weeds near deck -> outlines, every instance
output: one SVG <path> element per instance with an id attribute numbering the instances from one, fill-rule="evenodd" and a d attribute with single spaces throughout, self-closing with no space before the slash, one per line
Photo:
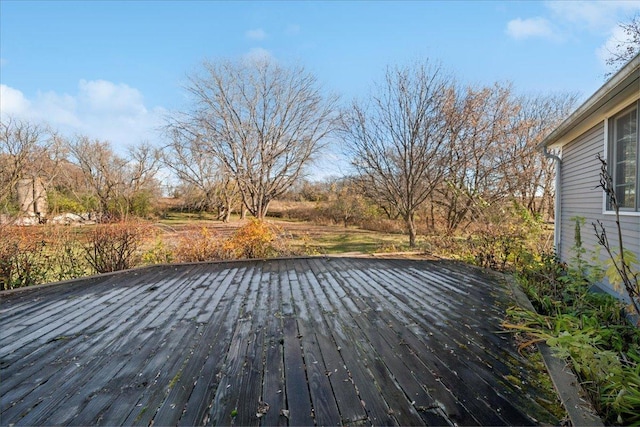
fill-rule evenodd
<path id="1" fill-rule="evenodd" d="M 536 254 L 543 253 L 550 248 L 552 242 L 549 238 L 551 234 L 549 229 L 546 229 L 542 218 L 533 214 L 523 206 L 515 202 L 511 205 L 506 207 L 494 217 L 487 218 L 487 222 L 476 227 L 473 233 L 466 237 L 453 235 L 439 236 L 432 236 L 428 241 L 431 251 L 443 256 L 460 260 L 481 267 L 499 271 L 516 271 L 534 260 Z"/>
<path id="2" fill-rule="evenodd" d="M 137 266 L 175 262 L 196 262 L 235 259 L 266 258 L 305 254 L 313 250 L 310 245 L 295 249 L 290 245 L 291 238 L 279 228 L 257 220 L 251 220 L 230 236 L 224 237 L 205 227 L 193 228 L 181 234 L 175 242 L 169 242 L 160 238 L 157 229 L 149 223 L 135 221 L 101 224 L 85 228 L 46 225 L 31 227 L 0 225 L 0 291 L 81 277 L 93 273 L 104 273 L 133 268 Z"/>
<path id="3" fill-rule="evenodd" d="M 545 256 L 522 269 L 517 278 L 538 312 L 533 312 L 520 308 L 508 309 L 508 319 L 503 326 L 522 335 L 521 349 L 542 341 L 547 343 L 559 356 L 570 363 L 599 413 L 606 424 L 640 425 L 640 332 L 627 320 L 622 303 L 610 295 L 594 293 L 589 289 L 593 280 L 601 273 L 600 269 L 590 266 L 585 257 L 580 231 L 584 220 L 576 217 L 576 238 L 573 250 L 575 255 L 569 266 L 558 263 L 554 256 Z"/>

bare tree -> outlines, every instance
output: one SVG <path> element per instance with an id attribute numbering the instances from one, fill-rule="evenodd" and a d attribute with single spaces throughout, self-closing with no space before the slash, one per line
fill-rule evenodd
<path id="1" fill-rule="evenodd" d="M 159 183 L 156 178 L 161 164 L 161 158 L 160 151 L 147 142 L 143 142 L 136 145 L 128 147 L 127 152 L 125 173 L 123 181 L 123 187 L 122 196 L 126 204 L 123 214 L 133 213 L 136 209 L 136 201 L 140 199 L 147 199 L 160 197 Z"/>
<path id="2" fill-rule="evenodd" d="M 518 106 L 511 97 L 511 86 L 497 84 L 491 87 L 474 88 L 470 87 L 457 91 L 454 106 L 444 113 L 447 117 L 449 137 L 447 155 L 447 170 L 440 184 L 436 187 L 438 197 L 433 198 L 433 203 L 441 207 L 447 229 L 450 233 L 464 224 L 468 225 L 481 217 L 485 208 L 494 204 L 509 196 L 504 190 L 505 175 L 500 166 L 506 161 L 504 152 L 508 150 L 513 132 L 512 116 L 517 113 Z"/>
<path id="3" fill-rule="evenodd" d="M 538 149 L 538 144 L 569 112 L 575 103 L 576 97 L 570 94 L 565 94 L 531 97 L 515 96 L 510 85 L 496 84 L 490 87 L 472 88 L 457 91 L 455 107 L 450 110 L 450 139 L 447 163 L 449 167 L 432 200 L 442 215 L 448 232 L 485 220 L 486 213 L 495 212 L 495 207 L 507 201 L 515 201 L 536 215 L 543 215 L 543 210 L 551 207 L 554 193 L 554 166 Z"/>
<path id="4" fill-rule="evenodd" d="M 85 136 L 80 136 L 68 142 L 69 150 L 74 162 L 81 169 L 85 187 L 89 189 L 98 200 L 100 205 L 100 213 L 107 214 L 110 209 L 110 202 L 118 198 L 121 189 L 120 183 L 124 174 L 126 164 L 125 160 L 115 155 L 109 142 L 105 141 L 93 140 Z"/>
<path id="5" fill-rule="evenodd" d="M 378 204 L 387 205 L 396 210 L 404 221 L 408 230 L 410 247 L 416 246 L 416 212 L 427 199 L 441 180 L 446 170 L 446 155 L 448 136 L 446 112 L 453 100 L 453 95 L 450 82 L 437 66 L 425 63 L 409 67 L 388 69 L 384 81 L 371 96 L 367 102 L 354 102 L 351 107 L 344 115 L 343 136 L 352 156 L 352 162 L 360 176 L 364 192 Z"/>
<path id="6" fill-rule="evenodd" d="M 6 117 L 0 124 L 0 205 L 4 211 L 15 195 L 15 188 L 18 181 L 23 178 L 41 179 L 47 188 L 58 174 L 58 165 L 64 158 L 65 153 L 56 134 L 46 126 L 21 120 L 11 117 Z"/>
<path id="7" fill-rule="evenodd" d="M 504 149 L 504 162 L 502 163 L 505 177 L 505 191 L 533 214 L 538 215 L 543 215 L 545 210 L 552 209 L 555 191 L 554 185 L 555 171 L 553 161 L 545 157 L 538 147 L 541 141 L 566 118 L 573 109 L 577 101 L 577 94 L 561 93 L 559 94 L 541 95 L 533 97 L 519 97 L 516 101 L 519 106 L 512 118 L 514 122 L 512 128 L 514 132 L 509 146 Z M 554 212 L 545 212 L 551 216 Z"/>
<path id="8" fill-rule="evenodd" d="M 636 14 L 629 22 L 617 24 L 624 34 L 624 38 L 620 40 L 617 40 L 612 50 L 608 49 L 609 56 L 606 60 L 606 64 L 612 68 L 612 71 L 606 74 L 606 78 L 614 73 L 634 57 L 640 53 L 640 14 Z"/>
<path id="9" fill-rule="evenodd" d="M 301 68 L 285 68 L 270 60 L 205 63 L 200 74 L 193 74 L 186 89 L 193 96 L 193 109 L 171 119 L 169 125 L 170 131 L 181 133 L 183 138 L 190 139 L 201 144 L 203 151 L 216 158 L 233 177 L 237 183 L 244 203 L 250 212 L 259 219 L 264 217 L 272 200 L 285 192 L 301 175 L 305 167 L 322 146 L 326 136 L 334 129 L 337 122 L 335 112 L 336 98 L 323 96 L 315 77 Z"/>
<path id="10" fill-rule="evenodd" d="M 147 143 L 128 149 L 128 159 L 116 155 L 108 141 L 92 140 L 85 136 L 80 136 L 68 142 L 68 147 L 74 163 L 80 168 L 84 181 L 84 185 L 98 200 L 100 213 L 124 217 L 132 211 L 133 199 L 143 191 L 151 191 L 157 184 L 155 179 L 159 166 L 159 157 L 156 151 Z"/>
<path id="11" fill-rule="evenodd" d="M 224 166 L 216 157 L 212 156 L 199 138 L 194 139 L 185 137 L 184 133 L 174 129 L 171 133 L 172 142 L 164 150 L 162 161 L 176 176 L 183 184 L 185 188 L 197 191 L 200 199 L 197 204 L 199 209 L 206 211 L 214 208 L 218 209 L 219 219 L 228 222 L 234 205 L 239 199 L 238 185 L 232 175 L 225 170 Z"/>

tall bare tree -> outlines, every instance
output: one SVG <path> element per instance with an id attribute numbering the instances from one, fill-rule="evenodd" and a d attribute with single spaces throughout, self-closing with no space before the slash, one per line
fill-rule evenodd
<path id="1" fill-rule="evenodd" d="M 264 217 L 272 200 L 285 192 L 303 174 L 303 169 L 318 152 L 329 133 L 333 131 L 336 124 L 336 97 L 324 97 L 315 77 L 302 68 L 286 68 L 268 59 L 217 63 L 205 62 L 200 73 L 192 75 L 186 88 L 193 98 L 193 109 L 171 118 L 168 129 L 201 145 L 203 152 L 216 158 L 234 178 L 238 185 L 244 204 L 253 215 L 259 218 Z"/>
<path id="2" fill-rule="evenodd" d="M 126 204 L 124 214 L 134 212 L 137 200 L 156 198 L 161 195 L 160 184 L 157 178 L 161 163 L 161 155 L 159 150 L 146 141 L 127 147 L 126 162 L 126 168 L 123 183 L 124 183 L 122 196 Z"/>
<path id="3" fill-rule="evenodd" d="M 126 164 L 125 160 L 115 155 L 108 141 L 92 140 L 85 136 L 80 136 L 68 142 L 69 150 L 74 163 L 79 167 L 83 175 L 85 187 L 90 190 L 97 199 L 100 205 L 100 212 L 105 214 L 109 212 L 110 208 L 110 203 L 118 198 L 121 188 L 121 182 L 124 172 Z"/>
<path id="4" fill-rule="evenodd" d="M 61 142 L 57 135 L 46 126 L 6 116 L 0 123 L 0 209 L 6 210 L 15 195 L 15 188 L 18 181 L 23 178 L 39 179 L 43 181 L 46 189 L 55 178 L 58 172 L 59 163 L 64 159 L 65 155 Z"/>
<path id="5" fill-rule="evenodd" d="M 517 202 L 535 215 L 541 215 L 553 205 L 554 164 L 542 154 L 538 148 L 540 141 L 564 119 L 575 103 L 576 96 L 569 94 L 530 96 L 515 96 L 510 84 L 496 84 L 489 87 L 475 88 L 471 87 L 457 91 L 455 106 L 450 112 L 450 148 L 448 161 L 449 167 L 432 201 L 442 215 L 448 232 L 485 220 L 486 212 L 495 212 L 494 207 L 506 202 Z"/>
<path id="6" fill-rule="evenodd" d="M 553 216 L 553 210 L 555 169 L 553 161 L 545 157 L 538 147 L 541 141 L 567 117 L 576 105 L 578 95 L 569 93 L 517 97 L 515 101 L 517 106 L 512 117 L 513 123 L 513 134 L 508 146 L 502 151 L 504 156 L 501 168 L 505 177 L 504 186 L 505 193 L 507 193 L 533 214 Z"/>
<path id="7" fill-rule="evenodd" d="M 511 86 L 496 84 L 490 87 L 460 89 L 456 91 L 456 100 L 454 107 L 443 113 L 447 115 L 449 126 L 449 149 L 447 153 L 447 172 L 437 188 L 437 197 L 433 197 L 433 203 L 439 206 L 443 214 L 447 231 L 451 232 L 464 224 L 468 225 L 479 218 L 486 207 L 508 197 L 503 185 L 505 177 L 502 165 L 506 160 L 503 155 L 510 145 L 513 130 L 512 116 L 517 113 L 519 105 L 511 98 Z"/>
<path id="8" fill-rule="evenodd" d="M 379 204 L 386 204 L 398 212 L 404 221 L 408 230 L 410 247 L 415 247 L 417 234 L 416 213 L 434 190 L 446 171 L 448 131 L 446 112 L 453 101 L 453 93 L 450 79 L 436 66 L 427 63 L 401 68 L 388 68 L 384 82 L 376 88 L 368 101 L 362 102 L 355 101 L 344 115 L 343 136 L 352 156 L 352 162 L 360 177 L 365 193 Z"/>

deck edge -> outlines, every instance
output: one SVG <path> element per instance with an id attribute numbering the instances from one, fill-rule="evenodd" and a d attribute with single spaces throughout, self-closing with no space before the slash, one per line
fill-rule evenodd
<path id="1" fill-rule="evenodd" d="M 581 386 L 576 375 L 567 364 L 567 363 L 554 355 L 550 347 L 544 342 L 539 342 L 537 346 L 561 402 L 566 411 L 573 426 L 598 427 L 604 426 L 602 421 L 593 408 L 592 404 L 580 396 L 586 396 L 585 392 Z M 517 304 L 524 308 L 536 312 L 531 302 L 524 292 L 511 275 L 505 273 L 503 276 L 509 285 L 515 297 Z"/>

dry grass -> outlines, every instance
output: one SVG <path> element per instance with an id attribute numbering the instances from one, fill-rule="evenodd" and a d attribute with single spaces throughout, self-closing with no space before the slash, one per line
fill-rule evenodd
<path id="1" fill-rule="evenodd" d="M 398 252 L 408 250 L 406 236 L 395 233 L 385 233 L 366 230 L 356 227 L 347 227 L 335 225 L 320 225 L 305 221 L 270 218 L 265 222 L 278 231 L 280 238 L 287 241 L 293 253 L 299 254 L 303 253 L 315 255 L 326 254 L 370 254 L 384 252 Z M 158 225 L 162 230 L 162 238 L 170 244 L 174 244 L 180 240 L 183 235 L 192 233 L 194 229 L 207 228 L 211 234 L 221 239 L 230 237 L 240 228 L 248 224 L 251 220 L 241 220 L 237 217 L 228 223 L 224 223 L 206 218 L 199 219 L 195 216 L 191 215 L 181 218 L 181 214 L 175 214 L 166 220 L 162 220 Z"/>

